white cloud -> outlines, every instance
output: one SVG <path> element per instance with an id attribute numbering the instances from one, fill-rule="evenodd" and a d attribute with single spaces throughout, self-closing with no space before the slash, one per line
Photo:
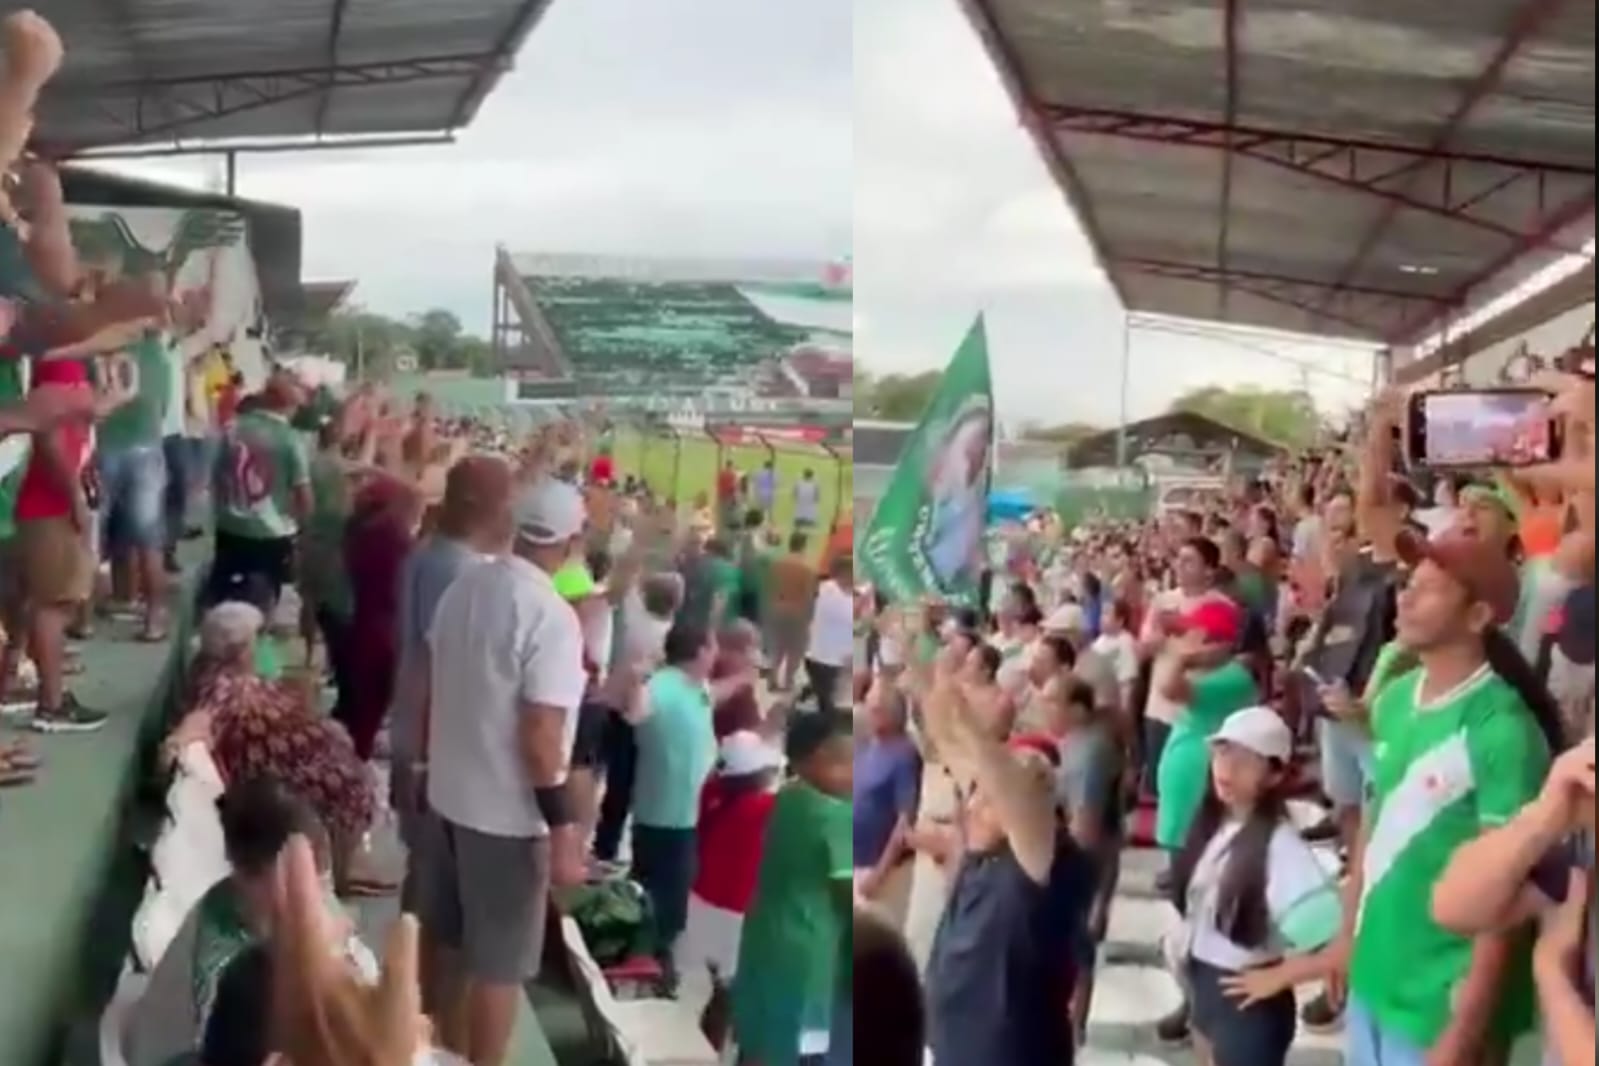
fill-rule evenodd
<path id="1" fill-rule="evenodd" d="M 246 156 L 239 163 L 239 194 L 302 208 L 306 278 L 355 277 L 357 301 L 389 313 L 414 313 L 433 306 L 450 307 L 475 329 L 488 329 L 492 251 L 497 242 L 522 251 L 832 259 L 848 252 L 851 238 L 852 152 L 849 0 L 792 5 L 779 0 L 581 0 L 556 3 L 471 127 L 451 146 L 340 153 Z M 215 160 L 125 163 L 120 168 L 160 179 L 215 184 Z"/>

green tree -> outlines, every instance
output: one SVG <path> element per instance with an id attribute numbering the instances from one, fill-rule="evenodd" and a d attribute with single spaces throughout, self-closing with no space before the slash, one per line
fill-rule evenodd
<path id="1" fill-rule="evenodd" d="M 465 332 L 459 317 L 447 309 L 432 309 L 401 321 L 357 306 L 337 310 L 306 337 L 307 349 L 342 361 L 366 378 L 382 378 L 394 369 L 397 353 L 407 349 L 414 352 L 422 370 L 465 370 L 477 376 L 494 376 L 498 371 L 489 341 Z"/>
<path id="2" fill-rule="evenodd" d="M 444 309 L 431 309 L 416 317 L 411 324 L 412 343 L 422 370 L 464 369 L 466 365 L 464 352 L 461 345 L 463 328 L 459 318 L 453 313 Z"/>
<path id="3" fill-rule="evenodd" d="M 1310 394 L 1304 390 L 1274 390 L 1251 386 L 1235 387 L 1206 386 L 1188 391 L 1172 403 L 1171 411 L 1199 414 L 1229 427 L 1283 446 L 1302 447 L 1313 443 L 1323 428 L 1324 421 Z"/>
<path id="4" fill-rule="evenodd" d="M 871 403 L 876 385 L 875 376 L 865 367 L 857 365 L 853 373 L 852 391 L 854 415 L 858 418 L 872 418 Z"/>
<path id="5" fill-rule="evenodd" d="M 875 380 L 865 402 L 865 417 L 894 421 L 912 422 L 918 420 L 931 402 L 942 378 L 941 371 L 928 371 L 912 375 L 889 374 Z M 855 407 L 858 414 L 863 410 L 858 393 Z"/>

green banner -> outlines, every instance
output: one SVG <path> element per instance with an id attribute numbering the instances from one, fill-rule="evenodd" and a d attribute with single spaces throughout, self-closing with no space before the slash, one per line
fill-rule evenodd
<path id="1" fill-rule="evenodd" d="M 908 441 L 859 545 L 858 557 L 867 579 L 893 602 L 908 602 L 935 595 L 957 606 L 976 605 L 992 470 L 994 418 L 990 372 L 984 324 L 980 316 L 955 354 L 926 413 Z"/>

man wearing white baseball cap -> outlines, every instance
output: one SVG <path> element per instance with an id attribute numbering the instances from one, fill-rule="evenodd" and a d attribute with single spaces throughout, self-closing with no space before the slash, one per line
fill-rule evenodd
<path id="1" fill-rule="evenodd" d="M 439 600 L 428 635 L 424 667 L 429 689 L 420 717 L 427 756 L 425 771 L 429 813 L 420 829 L 415 869 L 419 920 L 443 972 L 430 987 L 459 990 L 458 999 L 437 1005 L 440 1043 L 476 1063 L 503 1062 L 511 1041 L 522 984 L 538 973 L 550 884 L 580 883 L 585 872 L 576 808 L 568 794 L 567 776 L 579 705 L 587 685 L 580 620 L 551 580 L 577 549 L 585 524 L 584 501 L 576 488 L 551 477 L 521 486 L 509 507 L 509 553 L 462 572 Z"/>

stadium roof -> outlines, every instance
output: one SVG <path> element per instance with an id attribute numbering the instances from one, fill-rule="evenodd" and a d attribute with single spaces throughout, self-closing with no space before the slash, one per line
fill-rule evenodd
<path id="1" fill-rule="evenodd" d="M 963 0 L 1051 170 L 1072 204 L 1127 309 L 1393 343 L 1408 342 L 1581 246 L 1592 235 L 1595 176 L 1594 23 L 1592 0 L 1129 0 L 1064 4 L 1054 0 Z"/>
<path id="2" fill-rule="evenodd" d="M 182 140 L 394 134 L 451 130 L 467 126 L 551 0 L 279 0 L 275 3 L 231 0 L 43 0 L 34 5 L 56 28 L 66 44 L 65 66 L 47 88 L 39 109 L 36 139 L 62 152 L 114 145 L 167 144 Z"/>

